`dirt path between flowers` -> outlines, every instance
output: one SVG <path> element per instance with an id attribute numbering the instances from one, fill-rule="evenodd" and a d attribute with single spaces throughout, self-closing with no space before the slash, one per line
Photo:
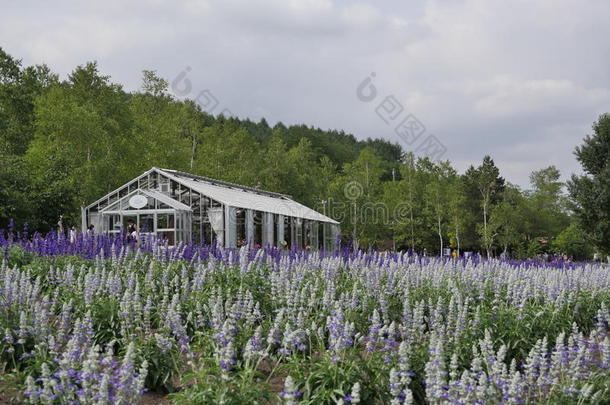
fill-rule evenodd
<path id="1" fill-rule="evenodd" d="M 164 395 L 156 393 L 150 392 L 146 392 L 148 393 L 144 393 L 142 397 L 138 403 L 138 405 L 168 405 L 171 403 L 170 402 Z"/>

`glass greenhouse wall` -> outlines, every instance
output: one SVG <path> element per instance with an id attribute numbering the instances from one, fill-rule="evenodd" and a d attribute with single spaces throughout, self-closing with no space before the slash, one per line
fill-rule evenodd
<path id="1" fill-rule="evenodd" d="M 90 225 L 94 225 L 94 232 L 118 233 L 127 228 L 129 219 L 138 226 L 140 238 L 151 234 L 167 240 L 170 246 L 181 242 L 216 243 L 229 247 L 248 245 L 256 247 L 273 246 L 286 248 L 333 250 L 339 229 L 338 222 L 292 200 L 287 196 L 170 170 L 154 168 L 82 209 L 82 227 L 84 232 Z"/>

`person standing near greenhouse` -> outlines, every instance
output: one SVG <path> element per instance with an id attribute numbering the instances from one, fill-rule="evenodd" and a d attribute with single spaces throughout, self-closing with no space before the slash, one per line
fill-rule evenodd
<path id="1" fill-rule="evenodd" d="M 138 242 L 138 229 L 136 223 L 131 219 L 129 219 L 127 223 L 128 223 L 127 232 L 127 241 L 129 242 L 133 241 Z"/>
<path id="2" fill-rule="evenodd" d="M 70 243 L 75 243 L 76 241 L 76 230 L 74 225 L 73 224 L 70 228 L 69 233 L 69 239 Z"/>
<path id="3" fill-rule="evenodd" d="M 58 228 L 58 232 L 60 235 L 63 234 L 64 230 L 63 225 L 63 214 L 60 214 L 59 219 L 57 223 Z"/>

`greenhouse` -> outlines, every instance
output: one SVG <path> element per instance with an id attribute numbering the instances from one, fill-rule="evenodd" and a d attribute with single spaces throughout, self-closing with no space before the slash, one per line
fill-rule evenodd
<path id="1" fill-rule="evenodd" d="M 91 224 L 96 233 L 121 233 L 131 221 L 138 226 L 140 238 L 152 235 L 165 239 L 170 246 L 181 242 L 218 243 L 226 247 L 237 247 L 245 244 L 255 247 L 273 246 L 300 249 L 333 249 L 339 230 L 338 222 L 293 200 L 288 196 L 168 169 L 153 168 L 82 209 L 82 229 L 84 233 Z"/>

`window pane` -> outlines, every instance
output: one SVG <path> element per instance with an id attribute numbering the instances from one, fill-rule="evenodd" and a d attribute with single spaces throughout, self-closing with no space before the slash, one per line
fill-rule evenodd
<path id="1" fill-rule="evenodd" d="M 141 214 L 139 218 L 139 224 L 140 232 L 154 232 L 154 215 L 152 214 Z"/>
<path id="2" fill-rule="evenodd" d="M 120 216 L 118 215 L 114 215 L 114 214 L 108 216 L 108 231 L 111 232 L 116 232 L 120 231 L 121 227 Z"/>
<path id="3" fill-rule="evenodd" d="M 290 217 L 284 217 L 284 237 L 285 245 L 284 245 L 286 248 L 291 249 L 292 247 L 292 230 L 291 226 L 292 218 Z"/>
<path id="4" fill-rule="evenodd" d="M 174 214 L 162 213 L 164 214 L 158 214 L 157 217 L 157 228 L 160 229 L 170 229 L 174 228 Z"/>
<path id="5" fill-rule="evenodd" d="M 243 209 L 235 209 L 236 223 L 236 235 L 238 246 L 246 244 L 246 237 L 247 239 L 246 230 L 246 211 Z"/>
<path id="6" fill-rule="evenodd" d="M 253 211 L 253 224 L 254 228 L 253 233 L 253 241 L 254 247 L 260 248 L 262 245 L 262 231 L 263 213 L 259 211 Z"/>
<path id="7" fill-rule="evenodd" d="M 175 235 L 174 231 L 162 231 L 157 233 L 157 237 L 162 240 L 167 241 L 169 245 L 175 245 Z"/>

